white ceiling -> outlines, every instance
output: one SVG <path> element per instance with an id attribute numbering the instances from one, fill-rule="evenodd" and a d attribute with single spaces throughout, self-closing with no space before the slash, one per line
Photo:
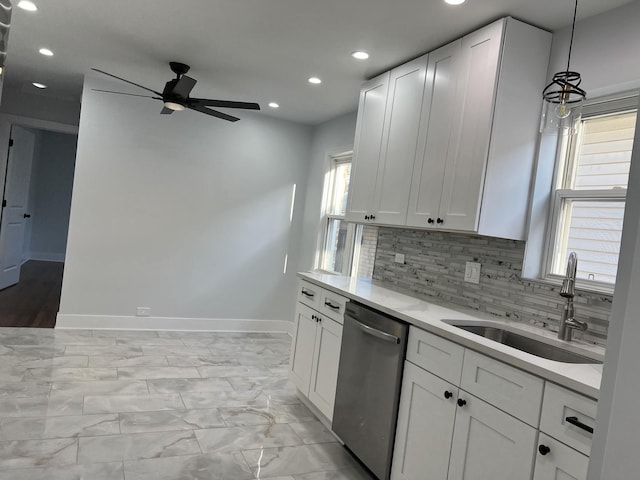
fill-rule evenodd
<path id="1" fill-rule="evenodd" d="M 199 81 L 193 92 L 193 96 L 259 102 L 267 114 L 298 122 L 316 124 L 356 109 L 358 92 L 362 81 L 445 43 L 507 14 L 552 31 L 570 24 L 573 11 L 573 0 L 469 0 L 461 6 L 452 7 L 439 0 L 34 0 L 40 9 L 33 14 L 15 7 L 9 41 L 5 88 L 33 92 L 32 81 L 50 85 L 44 94 L 79 102 L 84 74 L 93 66 L 160 91 L 172 76 L 167 63 L 173 60 L 191 64 L 191 75 Z M 629 0 L 580 0 L 579 19 L 598 14 L 633 1 Z M 372 58 L 364 62 L 351 59 L 350 52 L 360 49 L 368 51 Z M 306 80 L 314 74 L 324 80 L 321 86 L 310 86 Z M 47 59 L 37 52 L 42 47 L 53 49 L 55 56 Z M 269 101 L 277 101 L 282 107 L 275 112 L 266 106 Z M 124 85 L 122 91 L 133 91 Z"/>

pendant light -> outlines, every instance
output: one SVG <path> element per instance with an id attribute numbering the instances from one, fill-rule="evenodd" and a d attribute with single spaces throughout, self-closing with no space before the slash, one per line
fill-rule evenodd
<path id="1" fill-rule="evenodd" d="M 566 70 L 556 73 L 553 77 L 552 81 L 547 85 L 543 91 L 543 97 L 545 101 L 545 106 L 543 116 L 544 131 L 550 128 L 557 128 L 567 124 L 564 120 L 568 118 L 575 109 L 580 106 L 586 98 L 586 92 L 580 86 L 582 80 L 579 73 L 570 70 L 570 64 L 577 12 L 578 0 L 576 0 L 575 4 L 567 64 Z"/>

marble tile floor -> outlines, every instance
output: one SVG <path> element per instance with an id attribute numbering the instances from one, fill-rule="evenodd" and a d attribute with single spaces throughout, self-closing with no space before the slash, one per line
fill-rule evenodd
<path id="1" fill-rule="evenodd" d="M 0 480 L 292 480 L 373 480 L 299 400 L 286 375 L 291 338 L 286 334 L 40 330 L 0 327 Z"/>

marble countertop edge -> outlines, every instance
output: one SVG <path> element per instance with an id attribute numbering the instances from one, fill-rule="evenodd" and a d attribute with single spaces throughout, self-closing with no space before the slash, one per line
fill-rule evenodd
<path id="1" fill-rule="evenodd" d="M 555 333 L 529 324 L 508 319 L 449 304 L 438 300 L 426 301 L 386 288 L 374 280 L 311 272 L 299 272 L 298 276 L 302 279 L 404 321 L 419 328 L 491 357 L 592 398 L 598 399 L 603 367 L 601 364 L 573 364 L 548 360 L 479 336 L 443 322 L 449 320 L 481 325 L 489 322 L 529 337 L 543 337 L 549 343 L 561 346 L 567 350 L 600 360 L 604 360 L 604 348 L 580 342 L 567 342 L 557 339 Z"/>

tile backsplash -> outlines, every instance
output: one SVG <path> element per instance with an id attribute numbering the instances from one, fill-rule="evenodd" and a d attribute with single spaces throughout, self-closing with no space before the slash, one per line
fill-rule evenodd
<path id="1" fill-rule="evenodd" d="M 558 294 L 560 287 L 521 279 L 525 242 L 455 233 L 389 228 L 379 228 L 373 279 L 417 297 L 434 297 L 469 308 L 557 331 L 564 300 Z M 575 336 L 600 345 L 605 345 L 612 301 L 612 295 L 599 294 L 577 291 L 575 299 L 576 317 L 587 322 L 589 326 L 587 332 L 575 332 Z M 482 263 L 479 285 L 463 282 L 466 261 Z M 394 263 L 396 253 L 405 253 L 405 264 Z"/>

